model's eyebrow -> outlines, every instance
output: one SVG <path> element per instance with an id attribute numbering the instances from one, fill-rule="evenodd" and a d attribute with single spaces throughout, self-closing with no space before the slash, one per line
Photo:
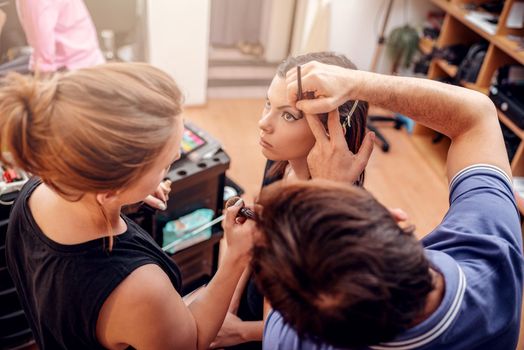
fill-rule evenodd
<path id="1" fill-rule="evenodd" d="M 292 109 L 294 108 L 289 105 L 281 105 L 283 106 L 274 107 L 279 110 L 288 109 Z M 270 100 L 268 95 L 266 95 L 266 101 L 270 102 Z"/>

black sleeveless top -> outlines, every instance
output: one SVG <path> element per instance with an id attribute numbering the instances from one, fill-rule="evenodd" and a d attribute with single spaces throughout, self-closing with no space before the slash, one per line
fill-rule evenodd
<path id="1" fill-rule="evenodd" d="M 96 324 L 102 305 L 114 289 L 133 271 L 139 267 L 148 264 L 156 264 L 168 275 L 173 285 L 178 291 L 181 287 L 181 278 L 179 269 L 146 232 L 129 219 L 123 216 L 128 228 L 126 232 L 114 237 L 113 249 L 108 252 L 108 238 L 102 238 L 79 244 L 69 245 L 58 244 L 45 236 L 36 223 L 29 209 L 28 200 L 34 190 L 42 181 L 33 177 L 23 188 L 12 209 L 6 239 L 6 253 L 8 269 L 13 279 L 26 315 L 40 350 L 55 349 L 103 349 L 96 337 Z"/>

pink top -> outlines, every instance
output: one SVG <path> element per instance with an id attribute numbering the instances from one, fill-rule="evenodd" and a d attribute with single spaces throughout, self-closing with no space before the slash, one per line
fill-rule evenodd
<path id="1" fill-rule="evenodd" d="M 30 65 L 30 70 L 49 71 L 55 71 L 61 68 L 74 69 L 92 66 L 106 62 L 99 48 L 97 34 L 89 13 L 82 0 L 17 0 L 18 14 L 28 42 L 33 49 Z"/>

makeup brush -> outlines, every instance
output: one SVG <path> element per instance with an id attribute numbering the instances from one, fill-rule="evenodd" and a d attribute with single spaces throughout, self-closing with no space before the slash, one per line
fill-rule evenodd
<path id="1" fill-rule="evenodd" d="M 244 207 L 242 207 L 239 211 L 238 217 L 239 216 L 241 216 L 245 218 L 251 219 L 256 221 L 257 217 L 256 213 L 252 210 L 248 208 Z M 228 208 L 234 205 L 237 201 L 241 199 L 239 196 L 233 196 L 226 201 L 225 207 Z"/>

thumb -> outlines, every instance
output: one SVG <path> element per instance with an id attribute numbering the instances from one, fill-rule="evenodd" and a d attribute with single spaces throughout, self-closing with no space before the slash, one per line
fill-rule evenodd
<path id="1" fill-rule="evenodd" d="M 406 212 L 400 208 L 390 208 L 388 209 L 390 213 L 390 214 L 397 223 L 403 222 L 408 220 L 408 216 Z"/>
<path id="2" fill-rule="evenodd" d="M 149 195 L 144 199 L 144 203 L 145 203 L 152 207 L 156 209 L 165 210 L 167 209 L 167 207 L 164 201 L 151 195 Z"/>
<path id="3" fill-rule="evenodd" d="M 235 203 L 235 204 L 231 206 L 226 209 L 225 217 L 223 221 L 224 225 L 228 225 L 229 227 L 233 226 L 236 222 L 236 219 L 238 215 L 239 210 L 242 208 L 243 204 L 243 199 L 239 198 Z"/>

